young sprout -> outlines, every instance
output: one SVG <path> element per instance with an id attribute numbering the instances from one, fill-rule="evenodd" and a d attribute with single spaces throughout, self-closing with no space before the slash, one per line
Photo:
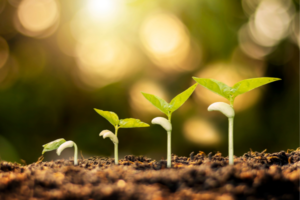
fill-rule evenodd
<path id="1" fill-rule="evenodd" d="M 44 150 L 43 148 L 42 154 L 43 154 L 48 151 L 51 151 L 57 149 L 57 155 L 60 156 L 61 152 L 66 148 L 75 146 L 74 147 L 74 165 L 78 165 L 78 149 L 76 143 L 72 141 L 66 141 L 65 139 L 61 138 L 62 139 L 58 139 L 44 145 L 43 144 Z"/>
<path id="2" fill-rule="evenodd" d="M 194 84 L 186 90 L 178 95 L 172 99 L 170 103 L 168 103 L 164 100 L 154 95 L 145 93 L 142 92 L 143 96 L 152 104 L 162 112 L 166 114 L 168 117 L 168 119 L 161 117 L 154 118 L 152 121 L 153 124 L 158 124 L 162 126 L 167 132 L 167 167 L 170 168 L 171 166 L 171 134 L 172 128 L 171 119 L 172 113 L 184 104 L 194 91 L 198 84 Z"/>
<path id="3" fill-rule="evenodd" d="M 115 164 L 118 164 L 118 145 L 119 141 L 117 136 L 119 127 L 120 128 L 132 128 L 145 127 L 149 127 L 149 125 L 143 122 L 142 122 L 138 119 L 131 118 L 121 119 L 119 121 L 119 117 L 113 112 L 100 110 L 95 108 L 93 109 L 100 115 L 109 121 L 115 128 L 115 134 L 108 130 L 104 130 L 101 132 L 100 132 L 99 136 L 103 136 L 103 138 L 109 137 L 114 144 L 114 150 Z"/>
<path id="4" fill-rule="evenodd" d="M 171 166 L 171 136 L 172 126 L 170 122 L 170 121 L 165 118 L 161 117 L 157 117 L 153 119 L 151 123 L 153 124 L 157 124 L 162 126 L 167 132 L 167 167 L 170 168 Z"/>
<path id="5" fill-rule="evenodd" d="M 217 102 L 212 104 L 208 107 L 208 111 L 219 111 L 221 112 L 228 118 L 229 122 L 229 137 L 228 135 L 229 141 L 228 139 L 229 145 L 229 164 L 233 164 L 233 153 L 234 155 L 233 146 L 233 123 L 235 114 L 234 110 L 229 104 L 222 102 Z"/>
<path id="6" fill-rule="evenodd" d="M 234 152 L 233 147 L 233 125 L 235 112 L 234 111 L 233 106 L 235 98 L 239 95 L 245 93 L 263 85 L 276 81 L 282 80 L 278 78 L 266 77 L 249 79 L 243 80 L 237 83 L 232 87 L 229 86 L 219 81 L 212 79 L 201 78 L 193 77 L 196 82 L 206 88 L 224 97 L 230 101 L 230 105 L 222 102 L 213 103 L 208 107 L 208 111 L 221 111 L 224 115 L 228 117 L 229 123 L 229 156 L 229 164 L 233 165 L 233 156 Z"/>
<path id="7" fill-rule="evenodd" d="M 119 141 L 116 135 L 114 135 L 111 131 L 107 130 L 102 130 L 104 131 L 101 131 L 99 135 L 101 137 L 102 135 L 104 139 L 108 137 L 110 138 L 110 139 L 114 144 L 114 150 L 115 164 L 118 164 L 118 145 Z"/>

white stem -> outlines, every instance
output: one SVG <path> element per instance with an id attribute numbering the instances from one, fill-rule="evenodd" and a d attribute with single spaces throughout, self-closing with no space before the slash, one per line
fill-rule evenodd
<path id="1" fill-rule="evenodd" d="M 229 164 L 232 165 L 234 164 L 233 157 L 234 153 L 234 149 L 233 147 L 234 143 L 233 138 L 233 131 L 234 117 L 230 117 L 232 118 L 228 118 L 229 122 L 229 134 L 228 138 L 229 142 L 229 155 L 228 153 L 229 159 Z"/>
<path id="2" fill-rule="evenodd" d="M 61 153 L 65 148 L 73 147 L 74 145 L 74 165 L 78 165 L 78 149 L 76 143 L 72 141 L 67 141 L 65 142 L 59 146 L 56 152 L 59 157 Z"/>
<path id="3" fill-rule="evenodd" d="M 115 164 L 118 165 L 118 143 L 114 143 L 114 154 Z"/>
<path id="4" fill-rule="evenodd" d="M 168 131 L 167 134 L 168 135 L 167 140 L 167 167 L 170 168 L 171 168 L 171 131 Z"/>
<path id="5" fill-rule="evenodd" d="M 78 165 L 78 149 L 76 143 L 74 143 L 74 165 Z"/>

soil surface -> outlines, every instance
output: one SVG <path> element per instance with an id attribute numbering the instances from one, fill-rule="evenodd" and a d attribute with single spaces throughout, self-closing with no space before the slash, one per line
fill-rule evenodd
<path id="1" fill-rule="evenodd" d="M 299 200 L 300 162 L 300 149 L 289 153 L 282 151 L 277 153 L 255 152 L 248 152 L 240 157 L 235 157 L 233 166 L 228 165 L 228 158 L 223 157 L 220 153 L 206 155 L 202 151 L 197 154 L 191 153 L 189 157 L 172 156 L 172 168 L 167 169 L 165 160 L 156 161 L 146 157 L 130 155 L 119 161 L 119 165 L 115 165 L 113 158 L 94 157 L 79 160 L 79 166 L 73 166 L 73 160 L 59 160 L 48 162 L 38 162 L 28 165 L 0 161 L 0 200 L 47 199 L 75 199 L 128 200 L 194 200 L 198 199 L 211 200 L 224 200 L 243 199 L 247 200 L 262 199 L 284 199 Z"/>

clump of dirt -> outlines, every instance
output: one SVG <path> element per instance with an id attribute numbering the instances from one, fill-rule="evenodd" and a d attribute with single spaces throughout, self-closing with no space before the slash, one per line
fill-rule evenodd
<path id="1" fill-rule="evenodd" d="M 221 153 L 210 153 L 206 156 L 203 151 L 196 154 L 192 152 L 189 157 L 180 157 L 172 154 L 172 168 L 167 169 L 165 160 L 156 161 L 146 157 L 129 155 L 119 161 L 119 165 L 115 165 L 113 158 L 94 157 L 78 160 L 79 166 L 73 166 L 73 160 L 59 160 L 48 162 L 39 162 L 24 166 L 16 163 L 0 161 L 0 199 L 16 200 L 23 199 L 100 199 L 125 200 L 129 199 L 136 200 L 152 200 L 211 199 L 225 200 L 242 199 L 299 199 L 300 185 L 300 151 L 286 152 L 282 151 L 277 153 L 255 152 L 250 151 L 239 157 L 235 157 L 233 166 L 228 165 L 228 157 L 222 157 Z"/>

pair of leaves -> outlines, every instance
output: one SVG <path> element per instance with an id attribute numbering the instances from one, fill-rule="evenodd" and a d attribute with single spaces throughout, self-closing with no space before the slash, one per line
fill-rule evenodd
<path id="1" fill-rule="evenodd" d="M 201 78 L 193 77 L 194 80 L 201 85 L 206 88 L 224 97 L 230 101 L 232 104 L 234 100 L 238 95 L 245 93 L 263 85 L 276 81 L 281 80 L 280 78 L 265 77 L 259 78 L 255 78 L 243 80 L 237 83 L 232 87 L 229 86 L 219 81 L 212 79 Z"/>
<path id="2" fill-rule="evenodd" d="M 186 90 L 175 97 L 173 98 L 169 104 L 164 100 L 154 95 L 142 92 L 143 96 L 151 103 L 162 112 L 169 116 L 169 114 L 173 112 L 183 105 L 191 95 L 194 91 L 197 86 L 197 84 L 194 84 Z"/>
<path id="3" fill-rule="evenodd" d="M 139 119 L 129 118 L 119 120 L 119 117 L 113 112 L 100 110 L 95 108 L 94 110 L 100 115 L 109 121 L 112 125 L 116 127 L 117 126 L 120 128 L 133 128 L 144 127 L 148 127 L 149 125 L 145 123 L 140 121 Z"/>
<path id="4" fill-rule="evenodd" d="M 44 154 L 44 153 L 49 151 L 56 150 L 58 148 L 59 148 L 60 145 L 66 142 L 66 140 L 62 138 L 58 139 L 43 145 L 44 149 L 43 148 L 42 154 Z"/>

